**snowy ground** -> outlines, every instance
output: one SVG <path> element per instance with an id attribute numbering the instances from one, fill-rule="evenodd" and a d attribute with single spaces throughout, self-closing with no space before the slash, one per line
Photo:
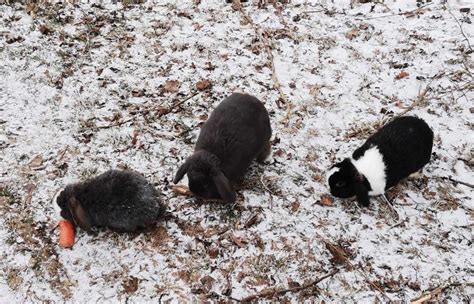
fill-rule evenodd
<path id="1" fill-rule="evenodd" d="M 0 6 L 0 267 L 0 292 L 3 302 L 155 302 L 159 300 L 229 301 L 274 288 L 299 287 L 339 268 L 338 273 L 309 288 L 284 294 L 279 300 L 299 301 L 310 298 L 327 302 L 411 301 L 428 291 L 438 300 L 468 303 L 474 293 L 473 236 L 474 180 L 473 83 L 474 7 L 471 0 L 421 3 L 418 11 L 415 0 L 360 4 L 337 0 L 337 6 L 320 1 L 293 1 L 289 4 L 244 4 L 242 13 L 223 1 L 175 1 L 138 5 Z M 200 126 L 220 100 L 234 91 L 248 92 L 263 100 L 271 114 L 274 139 L 272 164 L 253 166 L 244 182 L 235 207 L 206 203 L 174 194 L 168 187 L 177 168 L 191 152 Z M 129 167 L 144 173 L 161 191 L 173 218 L 142 234 L 125 235 L 102 231 L 89 235 L 79 230 L 75 247 L 67 251 L 57 246 L 56 215 L 50 202 L 55 193 L 68 183 L 117 167 Z M 398 213 L 397 217 L 380 198 L 373 198 L 370 209 L 360 209 L 354 202 L 330 199 L 323 174 L 335 160 L 346 157 L 388 118 L 404 112 L 424 118 L 436 133 L 432 162 L 426 167 L 423 178 L 404 182 L 387 193 Z M 266 44 L 271 48 L 276 74 L 287 103 L 277 106 L 283 100 L 275 86 Z"/>

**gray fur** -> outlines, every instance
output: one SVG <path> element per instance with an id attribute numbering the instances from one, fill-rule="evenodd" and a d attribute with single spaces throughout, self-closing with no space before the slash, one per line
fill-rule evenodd
<path id="1" fill-rule="evenodd" d="M 92 227 L 107 227 L 117 231 L 134 231 L 153 223 L 160 219 L 166 209 L 161 202 L 160 197 L 160 193 L 140 174 L 136 172 L 127 170 L 110 170 L 104 173 L 86 181 L 68 185 L 60 194 L 57 199 L 57 203 L 61 210 L 61 216 L 66 219 L 73 221 L 82 228 L 88 230 Z"/>
<path id="2" fill-rule="evenodd" d="M 229 203 L 234 203 L 236 195 L 234 189 L 235 182 L 243 176 L 253 160 L 257 159 L 262 162 L 270 152 L 270 138 L 272 132 L 268 113 L 261 101 L 251 95 L 235 93 L 223 100 L 211 114 L 207 122 L 203 125 L 195 147 L 195 151 L 178 170 L 174 179 L 175 184 L 187 173 L 189 181 L 189 188 L 195 194 L 204 198 L 221 199 Z"/>

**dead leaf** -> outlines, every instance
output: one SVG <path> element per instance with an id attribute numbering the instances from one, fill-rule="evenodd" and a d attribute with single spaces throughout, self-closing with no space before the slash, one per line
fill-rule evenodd
<path id="1" fill-rule="evenodd" d="M 176 80 L 167 80 L 164 85 L 162 90 L 165 92 L 172 93 L 177 92 L 180 86 L 180 82 Z"/>
<path id="2" fill-rule="evenodd" d="M 231 236 L 231 240 L 239 247 L 242 248 L 246 247 L 247 242 L 248 241 L 243 238 L 245 237 L 239 236 L 238 236 L 234 234 L 234 235 Z"/>
<path id="3" fill-rule="evenodd" d="M 397 76 L 396 74 L 395 80 L 399 80 L 401 79 L 409 76 L 409 73 L 405 71 L 401 71 Z"/>
<path id="4" fill-rule="evenodd" d="M 336 243 L 332 243 L 325 241 L 325 245 L 326 247 L 330 252 L 332 256 L 333 257 L 329 260 L 335 265 L 340 265 L 338 264 L 346 265 L 346 268 L 351 269 L 352 267 L 350 263 L 348 263 L 349 260 L 354 258 L 355 254 L 351 251 L 350 247 L 350 243 L 341 239 Z"/>
<path id="5" fill-rule="evenodd" d="M 291 208 L 292 212 L 294 212 L 298 211 L 298 210 L 300 206 L 300 202 L 297 200 L 293 201 L 291 204 Z"/>
<path id="6" fill-rule="evenodd" d="M 173 185 L 172 187 L 172 191 L 180 195 L 188 196 L 192 196 L 192 192 L 189 189 L 189 188 L 183 185 Z"/>
<path id="7" fill-rule="evenodd" d="M 216 247 L 212 247 L 208 250 L 208 254 L 211 259 L 214 259 L 218 257 L 219 253 L 219 249 Z"/>
<path id="8" fill-rule="evenodd" d="M 24 38 L 20 36 L 11 36 L 6 39 L 6 41 L 9 45 L 10 44 L 17 42 L 23 42 L 24 40 Z"/>
<path id="9" fill-rule="evenodd" d="M 40 25 L 38 30 L 39 30 L 40 33 L 44 35 L 47 35 L 53 32 L 52 31 L 46 24 L 41 24 L 43 25 Z"/>
<path id="10" fill-rule="evenodd" d="M 6 205 L 9 200 L 9 198 L 4 196 L 0 196 L 0 209 L 1 211 L 2 207 Z"/>
<path id="11" fill-rule="evenodd" d="M 185 270 L 183 269 L 178 271 L 173 275 L 175 276 L 182 280 L 182 281 L 189 282 L 190 278 L 190 274 L 188 270 Z"/>
<path id="12" fill-rule="evenodd" d="M 323 196 L 322 194 L 320 201 L 321 205 L 328 206 L 332 206 L 334 202 L 334 200 L 330 195 L 324 194 Z"/>
<path id="13" fill-rule="evenodd" d="M 41 154 L 37 154 L 29 163 L 28 166 L 33 169 L 40 167 L 43 163 L 43 158 Z"/>
<path id="14" fill-rule="evenodd" d="M 133 91 L 132 89 L 132 93 L 131 91 L 133 97 L 143 97 L 145 95 L 145 91 L 147 90 L 144 89 L 134 89 Z M 165 86 L 166 88 L 166 83 Z"/>
<path id="15" fill-rule="evenodd" d="M 197 81 L 196 88 L 201 91 L 202 91 L 207 89 L 211 87 L 211 82 L 208 80 L 202 80 L 198 82 Z"/>
<path id="16" fill-rule="evenodd" d="M 365 23 L 361 23 L 359 26 L 359 29 L 363 30 L 367 30 L 369 28 L 369 24 Z"/>
<path id="17" fill-rule="evenodd" d="M 351 30 L 345 34 L 345 37 L 350 40 L 352 40 L 352 39 L 357 37 L 359 34 L 360 30 L 356 28 L 355 28 Z"/>
<path id="18" fill-rule="evenodd" d="M 138 140 L 138 136 L 139 132 L 137 130 L 133 130 L 132 134 L 132 138 L 131 143 L 134 147 L 135 146 Z"/>
<path id="19" fill-rule="evenodd" d="M 152 244 L 154 247 L 158 247 L 162 245 L 169 237 L 169 235 L 166 228 L 163 226 L 158 226 L 152 233 Z"/>
<path id="20" fill-rule="evenodd" d="M 248 228 L 254 225 L 258 222 L 259 222 L 260 219 L 258 214 L 256 214 L 252 216 L 244 225 L 245 228 Z"/>
<path id="21" fill-rule="evenodd" d="M 123 287 L 125 292 L 130 294 L 136 292 L 138 289 L 138 282 L 139 284 L 138 278 L 131 276 L 128 278 L 124 279 L 124 280 L 122 283 L 122 287 Z"/>

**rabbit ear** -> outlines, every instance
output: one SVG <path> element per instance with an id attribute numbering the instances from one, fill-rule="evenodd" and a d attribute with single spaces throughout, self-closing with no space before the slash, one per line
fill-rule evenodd
<path id="1" fill-rule="evenodd" d="M 219 174 L 213 177 L 213 180 L 215 184 L 219 194 L 224 201 L 228 203 L 235 203 L 236 197 L 236 196 L 235 192 L 230 184 L 229 180 L 226 177 L 221 171 Z"/>
<path id="2" fill-rule="evenodd" d="M 71 197 L 68 201 L 68 207 L 75 223 L 77 225 L 81 228 L 87 231 L 91 231 L 91 220 L 89 216 L 80 203 L 75 197 Z"/>
<path id="3" fill-rule="evenodd" d="M 354 186 L 355 194 L 356 194 L 356 198 L 359 204 L 364 207 L 368 207 L 369 205 L 369 198 L 368 191 L 363 182 L 356 182 Z"/>
<path id="4" fill-rule="evenodd" d="M 175 184 L 179 182 L 184 176 L 187 172 L 189 168 L 189 160 L 186 160 L 184 164 L 180 166 L 180 167 L 177 172 L 174 179 L 173 178 L 173 183 Z"/>

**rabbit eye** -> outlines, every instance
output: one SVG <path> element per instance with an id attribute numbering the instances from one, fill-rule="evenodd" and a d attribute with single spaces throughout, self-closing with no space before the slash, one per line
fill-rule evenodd
<path id="1" fill-rule="evenodd" d="M 339 181 L 337 182 L 336 182 L 335 186 L 339 188 L 345 187 L 347 183 L 344 181 Z"/>

